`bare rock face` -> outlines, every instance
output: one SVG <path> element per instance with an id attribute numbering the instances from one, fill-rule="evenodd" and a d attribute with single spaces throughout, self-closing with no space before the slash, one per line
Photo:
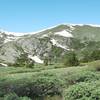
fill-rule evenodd
<path id="1" fill-rule="evenodd" d="M 15 62 L 17 57 L 19 57 L 21 53 L 25 52 L 33 56 L 37 56 L 41 59 L 43 59 L 44 55 L 46 54 L 55 56 L 54 51 L 57 50 L 61 49 L 62 51 L 59 55 L 65 54 L 63 53 L 65 52 L 73 49 L 79 49 L 81 45 L 82 46 L 81 49 L 85 47 L 83 46 L 89 45 L 85 43 L 89 43 L 87 42 L 92 41 L 99 42 L 100 40 L 100 27 L 93 26 L 89 25 L 68 25 L 62 24 L 64 25 L 59 25 L 55 27 L 47 29 L 43 31 L 41 31 L 35 34 L 29 34 L 20 36 L 16 36 L 12 34 L 8 34 L 8 32 L 1 32 L 0 30 L 0 62 L 7 63 L 13 63 Z"/>

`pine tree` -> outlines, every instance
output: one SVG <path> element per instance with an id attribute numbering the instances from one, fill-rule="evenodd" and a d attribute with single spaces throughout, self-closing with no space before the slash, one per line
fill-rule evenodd
<path id="1" fill-rule="evenodd" d="M 95 50 L 91 53 L 90 58 L 91 56 L 91 60 L 100 60 L 100 50 Z"/>
<path id="2" fill-rule="evenodd" d="M 49 57 L 45 57 L 44 60 L 44 65 L 47 66 L 48 66 L 49 59 L 47 58 Z"/>
<path id="3" fill-rule="evenodd" d="M 31 68 L 34 66 L 34 61 L 28 58 L 28 54 L 26 53 L 24 53 L 19 56 L 21 57 L 18 57 L 14 65 L 14 66 L 18 67 L 22 67 Z"/>
<path id="4" fill-rule="evenodd" d="M 75 53 L 74 52 L 70 52 L 66 54 L 65 53 L 64 61 L 64 65 L 67 66 L 78 66 L 79 64 L 78 58 L 77 57 Z"/>

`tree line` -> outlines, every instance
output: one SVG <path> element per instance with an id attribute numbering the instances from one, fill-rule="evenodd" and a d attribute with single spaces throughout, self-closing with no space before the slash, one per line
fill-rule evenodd
<path id="1" fill-rule="evenodd" d="M 91 51 L 85 50 L 87 51 L 82 52 L 82 57 L 80 60 L 76 52 L 74 51 L 70 51 L 66 52 L 62 58 L 62 61 L 59 62 L 61 62 L 65 65 L 63 66 L 77 66 L 81 64 L 79 63 L 83 63 L 86 62 L 84 63 L 97 60 L 100 60 L 100 50 L 95 50 Z M 28 54 L 24 53 L 20 55 L 20 58 L 19 56 L 14 64 L 14 66 L 19 67 L 33 68 L 33 67 L 35 63 L 32 59 L 28 58 Z M 51 57 L 49 56 L 45 56 L 43 60 L 44 60 L 44 66 L 46 66 L 51 65 L 53 60 L 51 59 L 53 59 L 51 55 Z"/>

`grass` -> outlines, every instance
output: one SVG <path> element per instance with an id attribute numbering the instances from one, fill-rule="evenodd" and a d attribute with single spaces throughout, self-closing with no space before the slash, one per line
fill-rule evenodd
<path id="1" fill-rule="evenodd" d="M 97 69 L 97 67 L 95 67 L 95 63 L 99 63 L 99 61 L 95 62 L 93 62 L 83 65 L 85 66 L 69 67 L 65 67 L 61 64 L 55 64 L 46 66 L 42 65 L 35 65 L 33 69 L 28 68 L 24 68 L 16 67 L 17 68 L 11 67 L 0 67 L 0 96 L 2 97 L 10 92 L 14 92 L 15 93 L 19 96 L 28 96 L 32 98 L 39 97 L 47 96 L 48 95 L 52 96 L 53 95 L 58 95 L 63 96 L 63 94 L 62 94 L 64 90 L 69 89 L 74 85 L 81 84 L 82 82 L 85 83 L 89 83 L 96 82 L 96 81 L 100 82 L 100 73 Z M 65 95 L 67 93 L 66 91 Z M 70 98 L 69 100 L 71 100 Z"/>
<path id="2" fill-rule="evenodd" d="M 35 68 L 31 68 L 19 67 L 12 67 L 14 66 L 8 67 L 0 67 L 0 74 L 6 74 L 17 73 L 21 73 L 34 72 L 38 72 L 42 70 L 52 69 L 59 68 L 63 68 L 64 66 L 60 63 L 55 64 L 57 65 L 54 64 L 46 66 L 45 66 L 42 64 L 37 64 L 33 67 Z"/>

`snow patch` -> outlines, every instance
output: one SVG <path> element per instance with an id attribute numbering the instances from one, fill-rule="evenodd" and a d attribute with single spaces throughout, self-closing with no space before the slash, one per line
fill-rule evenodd
<path id="1" fill-rule="evenodd" d="M 1 33 L 6 33 L 4 34 L 8 35 L 21 36 L 31 34 L 35 34 L 39 32 L 41 31 L 33 32 L 28 32 L 24 33 L 23 31 L 23 33 L 17 32 L 9 32 L 5 30 L 1 29 L 0 30 Z"/>
<path id="2" fill-rule="evenodd" d="M 5 39 L 4 42 L 5 43 L 12 41 L 11 39 Z"/>
<path id="3" fill-rule="evenodd" d="M 71 26 L 69 27 L 78 26 L 76 25 L 81 26 L 82 26 L 86 25 L 94 27 L 100 27 L 100 25 L 96 24 L 78 24 L 66 23 L 61 23 L 64 25 Z"/>
<path id="4" fill-rule="evenodd" d="M 14 41 L 20 38 L 21 37 L 10 37 L 8 36 L 4 41 L 4 43 L 11 42 L 9 41 Z"/>
<path id="5" fill-rule="evenodd" d="M 55 34 L 65 37 L 73 37 L 73 35 L 67 31 L 66 30 L 62 30 L 64 31 L 56 32 Z"/>
<path id="6" fill-rule="evenodd" d="M 93 27 L 100 27 L 100 25 L 92 24 L 72 24 L 72 26 L 78 26 L 76 25 L 81 26 L 85 26 L 85 25 Z"/>
<path id="7" fill-rule="evenodd" d="M 58 47 L 65 49 L 66 49 L 66 47 L 59 44 L 57 44 L 57 48 Z M 68 49 L 67 48 L 67 50 L 68 50 Z"/>
<path id="8" fill-rule="evenodd" d="M 42 65 L 43 61 L 44 60 L 42 60 L 37 56 L 28 55 L 28 57 L 38 63 L 41 63 Z"/>
<path id="9" fill-rule="evenodd" d="M 7 67 L 9 65 L 2 63 L 0 63 L 0 65 Z"/>
<path id="10" fill-rule="evenodd" d="M 66 25 L 71 28 L 67 30 L 70 32 L 71 32 L 76 28 L 72 25 L 70 24 L 63 24 Z"/>
<path id="11" fill-rule="evenodd" d="M 51 39 L 51 43 L 52 42 L 54 46 L 55 44 L 56 46 L 57 42 L 55 39 Z"/>
<path id="12" fill-rule="evenodd" d="M 100 27 L 100 25 L 92 24 L 88 24 L 89 26 L 94 27 Z"/>
<path id="13" fill-rule="evenodd" d="M 43 34 L 41 38 L 48 37 L 47 33 L 46 35 L 45 33 L 44 36 Z"/>
<path id="14" fill-rule="evenodd" d="M 3 38 L 3 36 L 4 35 L 0 34 L 0 38 Z"/>
<path id="15" fill-rule="evenodd" d="M 55 39 L 54 39 L 49 40 L 53 43 L 52 44 L 63 49 L 68 50 L 70 50 L 68 48 L 58 43 Z"/>

